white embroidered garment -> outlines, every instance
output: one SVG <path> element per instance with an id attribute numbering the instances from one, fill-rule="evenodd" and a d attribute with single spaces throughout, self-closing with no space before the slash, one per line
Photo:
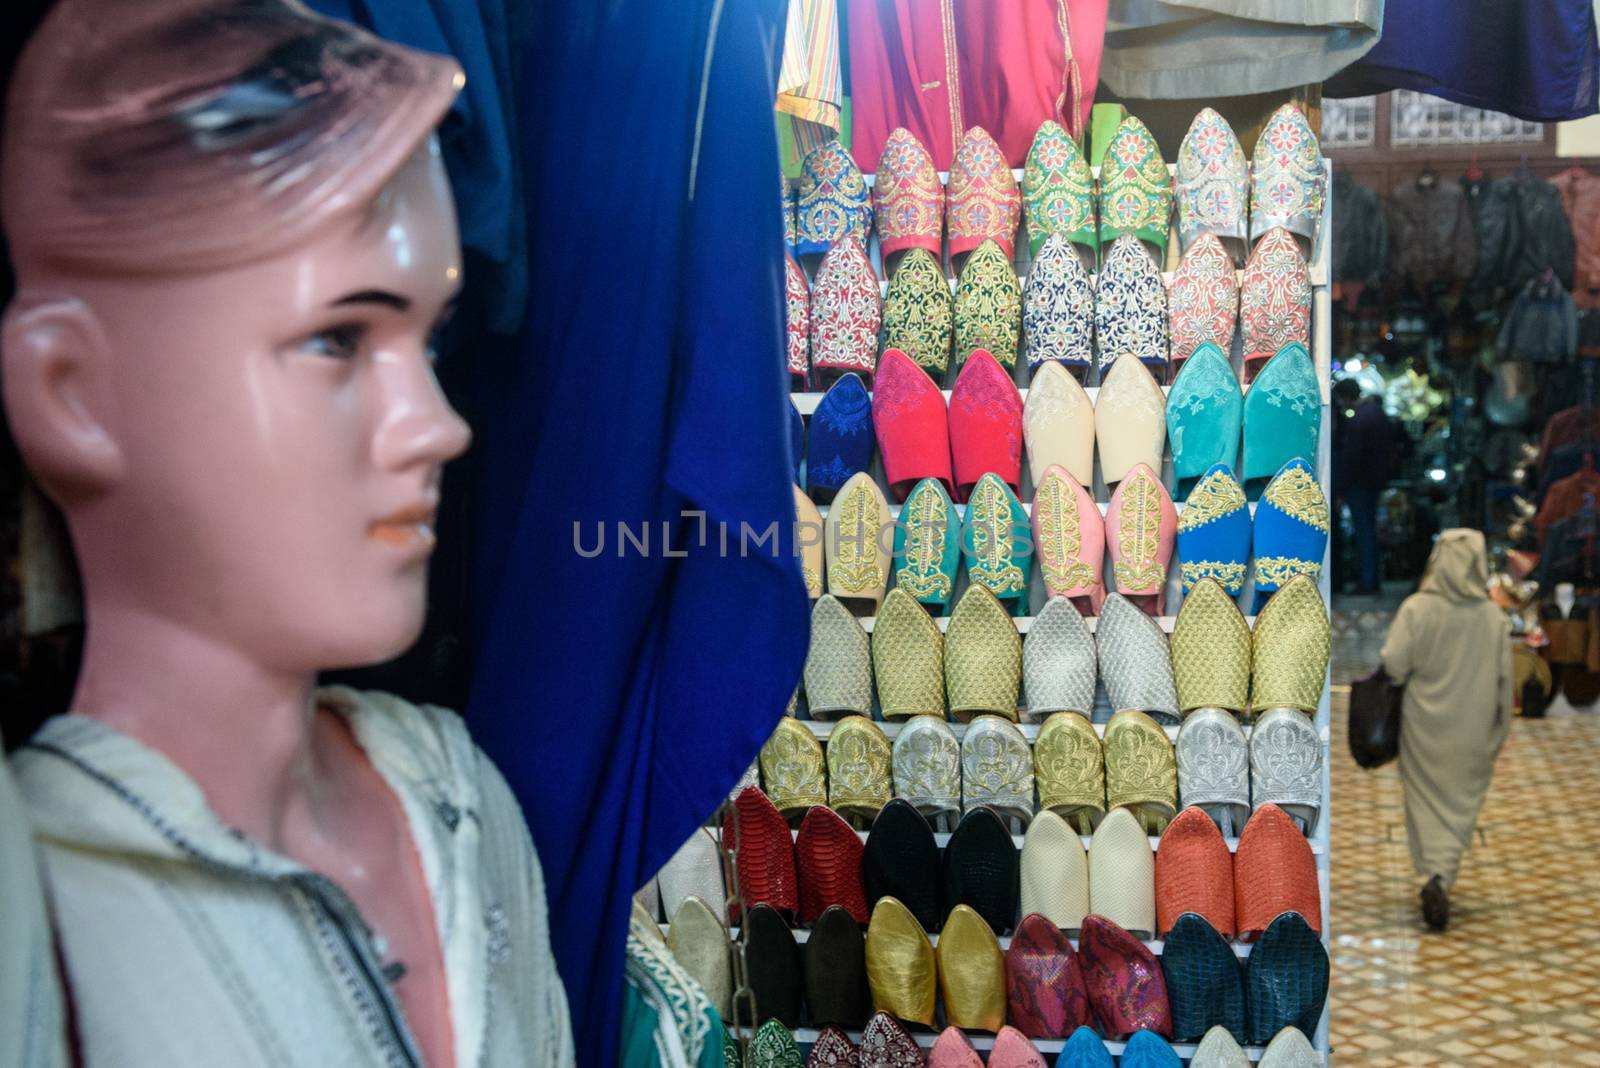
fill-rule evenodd
<path id="1" fill-rule="evenodd" d="M 19 785 L 29 804 L 86 1068 L 136 1068 L 196 1064 L 249 1068 L 422 1066 L 420 1055 L 382 968 L 373 934 L 335 883 L 227 828 L 208 805 L 196 784 L 162 755 L 93 718 L 56 716 L 13 759 Z M 566 999 L 550 948 L 543 875 L 526 826 L 507 785 L 452 713 L 385 695 L 329 687 L 317 698 L 344 718 L 373 765 L 401 801 L 433 903 L 443 953 L 457 1068 L 573 1065 L 574 1051 Z"/>
<path id="2" fill-rule="evenodd" d="M 20 1068 L 56 1068 L 67 1064 L 60 993 L 53 965 L 52 942 L 35 864 L 27 813 L 8 768 L 0 762 L 0 858 L 0 947 L 0 1039 L 0 1064 Z"/>

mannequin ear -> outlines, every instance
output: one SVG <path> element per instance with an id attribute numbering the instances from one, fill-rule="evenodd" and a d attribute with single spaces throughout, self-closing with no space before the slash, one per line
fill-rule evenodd
<path id="1" fill-rule="evenodd" d="M 62 504 L 96 495 L 120 479 L 124 468 L 123 454 L 104 420 L 103 406 L 95 401 L 102 396 L 110 351 L 95 315 L 81 299 L 61 294 L 23 294 L 7 308 L 0 331 L 0 357 L 3 361 L 3 395 L 8 421 L 25 461 L 52 497 Z"/>

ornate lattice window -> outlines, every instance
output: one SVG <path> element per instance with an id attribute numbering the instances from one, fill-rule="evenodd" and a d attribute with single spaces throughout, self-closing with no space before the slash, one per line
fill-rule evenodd
<path id="1" fill-rule="evenodd" d="M 1322 126 L 1320 141 L 1324 148 L 1361 148 L 1374 146 L 1376 141 L 1377 113 L 1377 98 L 1372 96 L 1344 99 L 1324 99 L 1322 106 Z"/>
<path id="2" fill-rule="evenodd" d="M 1464 106 L 1419 92 L 1398 90 L 1390 95 L 1390 140 L 1392 147 L 1409 148 L 1456 145 L 1540 143 L 1544 135 L 1542 124 L 1491 111 Z"/>

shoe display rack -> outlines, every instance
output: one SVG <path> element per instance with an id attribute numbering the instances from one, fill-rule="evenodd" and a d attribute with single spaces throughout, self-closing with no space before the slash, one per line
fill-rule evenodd
<path id="1" fill-rule="evenodd" d="M 1331 165 L 1325 161 L 1326 194 L 1318 237 L 1308 262 L 1313 289 L 1310 347 L 1321 389 L 1321 426 L 1316 459 L 1317 480 L 1325 489 L 1331 485 L 1331 300 L 1329 288 L 1333 201 Z M 1321 814 L 1309 839 L 1317 870 L 1321 909 L 1321 940 L 1325 948 L 1331 945 L 1329 915 L 1330 812 L 1329 808 L 1330 690 L 1326 675 L 1314 720 L 1321 756 Z M 1165 593 L 1166 615 L 1157 618 L 1162 629 L 1171 634 L 1183 593 L 1179 570 L 1175 565 L 1169 571 Z M 1047 599 L 1041 576 L 1031 575 L 1026 612 L 1013 620 L 1019 632 L 1025 635 Z M 825 749 L 839 723 L 809 720 L 801 704 L 800 718 Z M 825 395 L 821 392 L 791 393 L 792 402 L 803 418 L 810 418 Z M 1312 1040 L 1325 1065 L 1329 1056 L 1328 1013 L 1326 1004 Z M 1101 473 L 1097 456 L 1092 494 L 1104 514 L 1112 497 Z M 1065 1047 L 1066 1040 L 1035 1039 L 1033 1045 L 1049 1059 Z M 1031 501 L 1035 480 L 1024 458 L 1019 499 Z M 1024 358 L 1016 361 L 1015 380 L 1025 402 L 1030 371 Z M 1229 360 L 1242 381 L 1243 352 L 1240 335 L 1236 331 Z M 874 720 L 891 742 L 903 728 L 903 724 L 883 721 L 875 707 Z M 975 1049 L 986 1051 L 994 1046 L 995 1036 L 974 1031 L 968 1035 Z M 1028 265 L 1027 241 L 1017 241 L 1018 280 L 1025 279 Z M 1039 736 L 1040 722 L 1023 722 L 1017 725 L 1031 748 Z M 1318 582 L 1325 608 L 1331 595 L 1326 554 Z M 818 1040 L 819 1030 L 802 1028 L 793 1033 L 803 1048 Z M 1172 1043 L 1172 1048 L 1185 1063 L 1195 1057 L 1196 1044 Z M 939 1034 L 925 1030 L 912 1035 L 924 1051 L 932 1047 Z M 875 456 L 869 472 L 882 488 L 888 489 L 880 457 Z M 1162 479 L 1169 488 L 1175 483 L 1170 450 L 1163 458 Z M 868 250 L 885 289 L 876 232 Z M 1248 607 L 1254 602 L 1253 578 L 1247 581 L 1237 603 Z M 947 826 L 936 827 L 935 841 L 942 850 L 951 838 Z M 734 866 L 724 850 L 724 866 L 732 898 Z M 1253 946 L 1240 942 L 1231 947 L 1238 958 L 1247 959 Z M 1102 691 L 1095 719 L 1103 721 L 1110 711 Z M 958 601 L 968 581 L 963 571 L 950 600 Z M 1246 1047 L 1245 1054 L 1252 1062 L 1262 1059 L 1263 1046 Z M 958 740 L 964 737 L 969 724 L 949 723 Z M 1118 1057 L 1127 1043 L 1107 1041 L 1106 1048 Z M 1162 951 L 1163 941 L 1147 939 L 1145 944 L 1158 956 Z M 1085 386 L 1091 401 L 1098 402 L 1099 386 Z M 873 629 L 874 617 L 858 619 L 868 633 Z M 1013 825 L 1013 841 L 1020 851 L 1024 839 Z M 1011 945 L 1011 935 L 998 938 L 1002 951 Z M 1177 725 L 1164 727 L 1169 739 L 1177 738 Z M 796 942 L 805 943 L 808 931 L 795 930 Z M 941 630 L 948 626 L 949 616 L 935 618 Z M 1238 837 L 1226 838 L 1230 852 L 1237 848 Z M 1104 737 L 1105 722 L 1094 723 L 1095 732 Z M 741 931 L 735 925 L 729 933 L 737 944 Z M 849 1032 L 851 1042 L 860 1043 L 861 1032 Z M 721 827 L 722 815 L 720 811 L 709 826 Z M 1245 616 L 1253 629 L 1256 619 L 1253 614 Z M 864 843 L 867 830 L 855 831 Z M 899 515 L 899 506 L 891 505 L 891 515 Z M 956 505 L 958 515 L 964 515 L 966 506 Z M 1086 620 L 1093 631 L 1099 619 Z M 754 1032 L 741 1028 L 740 1033 L 747 1038 Z M 940 182 L 948 182 L 948 174 L 940 173 Z M 1105 567 L 1109 587 L 1112 568 Z M 1153 851 L 1160 840 L 1149 839 Z M 827 505 L 818 506 L 825 518 Z M 1023 171 L 1014 172 L 1020 182 Z M 1091 839 L 1083 837 L 1087 850 Z M 1170 284 L 1170 271 L 1163 278 Z M 930 937 L 937 946 L 937 933 Z"/>

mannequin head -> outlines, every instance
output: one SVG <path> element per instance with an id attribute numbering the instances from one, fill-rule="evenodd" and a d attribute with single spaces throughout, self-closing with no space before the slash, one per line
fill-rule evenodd
<path id="1" fill-rule="evenodd" d="M 387 44 L 278 0 L 186 0 L 163 4 L 62 0 L 27 48 L 8 97 L 0 196 L 19 288 L 0 333 L 5 406 L 25 461 L 65 512 L 84 579 L 90 648 L 98 627 L 137 627 L 202 636 L 274 671 L 304 671 L 374 662 L 403 651 L 420 630 L 440 466 L 466 448 L 469 433 L 439 392 L 431 370 L 430 337 L 460 286 L 459 247 L 447 180 L 431 133 L 461 83 L 454 63 Z"/>

